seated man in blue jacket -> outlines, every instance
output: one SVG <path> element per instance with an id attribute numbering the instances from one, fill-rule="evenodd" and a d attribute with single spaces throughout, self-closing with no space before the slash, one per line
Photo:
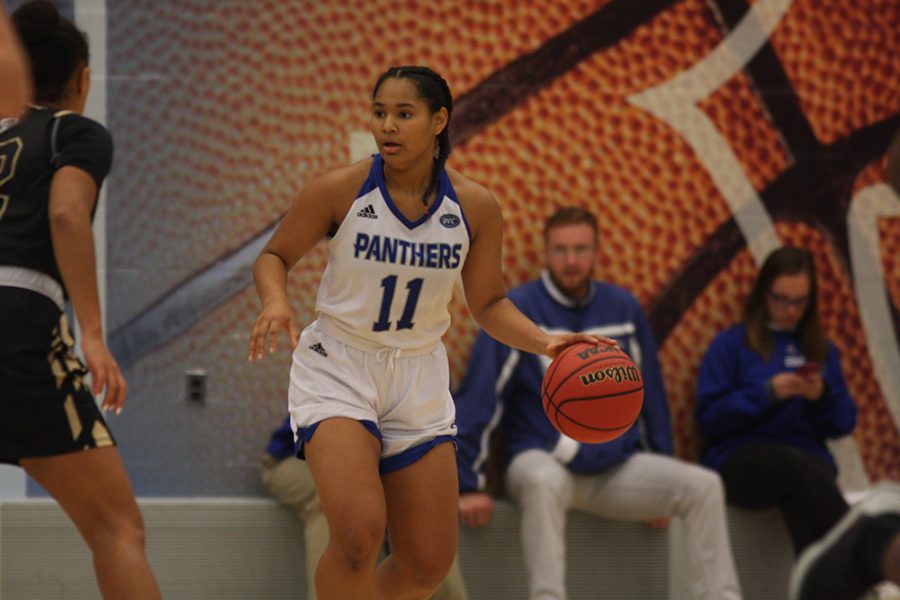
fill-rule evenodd
<path id="1" fill-rule="evenodd" d="M 545 416 L 541 402 L 541 380 L 549 362 L 542 357 L 513 350 L 481 332 L 476 338 L 466 375 L 454 397 L 457 410 L 461 520 L 466 526 L 484 526 L 492 516 L 493 500 L 485 491 L 483 469 L 493 433 L 502 429 L 505 451 L 502 461 L 506 493 L 520 506 L 522 544 L 531 600 L 560 600 L 566 598 L 564 530 L 567 510 L 577 509 L 611 519 L 644 521 L 653 526 L 667 526 L 672 516 L 683 520 L 689 577 L 696 600 L 729 600 L 741 598 L 726 527 L 722 483 L 715 472 L 671 458 L 673 448 L 667 399 L 663 386 L 654 336 L 636 298 L 615 285 L 592 280 L 600 239 L 595 216 L 584 209 L 571 207 L 560 209 L 547 220 L 544 233 L 546 269 L 540 278 L 510 291 L 509 298 L 530 318 L 548 331 L 588 333 L 615 339 L 641 368 L 645 387 L 644 408 L 637 424 L 619 438 L 604 444 L 582 444 L 557 432 Z"/>

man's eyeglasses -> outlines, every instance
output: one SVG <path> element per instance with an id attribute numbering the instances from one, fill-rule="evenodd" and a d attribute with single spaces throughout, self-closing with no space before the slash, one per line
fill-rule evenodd
<path id="1" fill-rule="evenodd" d="M 596 254 L 596 248 L 593 246 L 585 246 L 579 245 L 571 247 L 563 246 L 549 246 L 549 254 L 554 257 L 564 258 L 570 254 L 574 254 L 578 258 L 582 258 Z"/>
<path id="2" fill-rule="evenodd" d="M 776 306 L 783 309 L 792 308 L 804 308 L 810 303 L 810 296 L 794 297 L 787 296 L 773 292 L 769 292 L 768 296 L 770 301 Z"/>

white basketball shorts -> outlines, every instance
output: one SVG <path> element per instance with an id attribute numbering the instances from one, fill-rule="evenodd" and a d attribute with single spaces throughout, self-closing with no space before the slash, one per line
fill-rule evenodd
<path id="1" fill-rule="evenodd" d="M 352 340 L 353 344 L 330 324 L 319 319 L 303 330 L 294 353 L 290 377 L 289 404 L 292 426 L 302 455 L 302 444 L 311 439 L 319 423 L 328 418 L 343 417 L 362 422 L 382 443 L 380 472 L 385 473 L 397 470 L 415 462 L 437 444 L 454 439 L 456 434 L 455 409 L 449 390 L 449 368 L 445 347 L 439 342 L 428 348 L 411 351 L 379 346 L 366 348 L 357 340 Z"/>

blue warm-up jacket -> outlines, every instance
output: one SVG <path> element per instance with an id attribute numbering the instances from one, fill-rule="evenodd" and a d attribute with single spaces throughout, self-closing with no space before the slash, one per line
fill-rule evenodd
<path id="1" fill-rule="evenodd" d="M 797 396 L 778 403 L 771 394 L 767 381 L 779 373 L 796 370 L 806 362 L 795 335 L 786 331 L 774 331 L 775 347 L 768 361 L 747 346 L 745 326 L 738 325 L 721 333 L 716 337 L 702 360 L 698 380 L 696 417 L 705 442 L 701 462 L 712 468 L 719 470 L 737 448 L 753 442 L 770 442 L 781 443 L 806 450 L 834 464 L 834 460 L 826 446 L 826 439 L 840 437 L 852 431 L 856 421 L 857 409 L 851 398 L 840 366 L 838 349 L 831 343 L 822 371 L 825 387 L 824 396 L 814 403 Z"/>
<path id="2" fill-rule="evenodd" d="M 644 449 L 671 455 L 673 450 L 668 404 L 657 355 L 657 344 L 639 303 L 629 292 L 612 284 L 593 282 L 589 296 L 582 302 L 573 302 L 555 287 L 546 272 L 541 278 L 511 290 L 508 297 L 526 315 L 549 333 L 584 332 L 615 339 L 639 366 L 643 377 L 645 396 L 641 415 L 637 423 L 621 437 L 603 444 L 582 444 L 560 434 L 551 424 L 544 413 L 541 402 L 541 383 L 549 358 L 511 349 L 480 331 L 474 343 L 466 374 L 454 396 L 457 414 L 460 491 L 484 490 L 483 466 L 493 434 L 501 428 L 504 433 L 504 465 L 522 451 L 537 448 L 550 452 L 571 471 L 578 474 L 595 474 L 622 462 L 635 452 Z"/>

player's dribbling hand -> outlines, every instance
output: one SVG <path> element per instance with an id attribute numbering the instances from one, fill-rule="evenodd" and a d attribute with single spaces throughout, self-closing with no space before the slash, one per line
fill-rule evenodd
<path id="1" fill-rule="evenodd" d="M 277 339 L 279 331 L 283 331 L 288 334 L 291 344 L 291 349 L 295 348 L 299 342 L 299 333 L 294 322 L 293 315 L 287 302 L 277 301 L 265 306 L 257 318 L 250 336 L 248 361 L 252 362 L 263 358 L 267 349 L 269 354 L 276 353 L 278 346 Z"/>
<path id="2" fill-rule="evenodd" d="M 610 338 L 581 333 L 570 333 L 566 334 L 558 334 L 550 336 L 552 340 L 547 344 L 546 353 L 550 358 L 554 358 L 558 354 L 566 347 L 574 343 L 583 342 L 590 344 L 601 344 L 609 346 L 616 346 L 617 342 Z"/>

